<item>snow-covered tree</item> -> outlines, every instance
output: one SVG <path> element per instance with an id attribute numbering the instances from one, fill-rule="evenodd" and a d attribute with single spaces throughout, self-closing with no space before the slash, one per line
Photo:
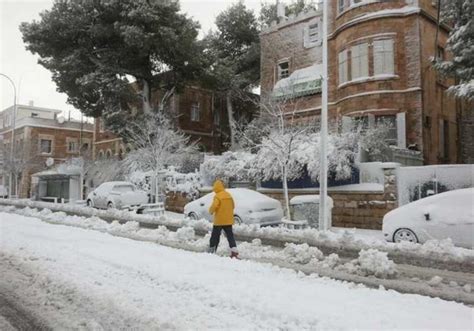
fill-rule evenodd
<path id="1" fill-rule="evenodd" d="M 189 137 L 177 129 L 169 119 L 162 111 L 151 115 L 145 115 L 140 124 L 132 123 L 127 127 L 126 139 L 133 147 L 132 151 L 127 154 L 122 163 L 127 173 L 152 171 L 158 179 L 158 172 L 164 169 L 168 166 L 179 166 L 188 155 L 198 152 L 195 144 L 191 143 Z"/>
<path id="2" fill-rule="evenodd" d="M 241 134 L 240 138 L 247 147 L 257 151 L 254 166 L 260 170 L 253 173 L 259 173 L 264 180 L 273 179 L 282 179 L 285 202 L 286 215 L 289 219 L 289 204 L 288 181 L 297 177 L 302 173 L 303 165 L 297 161 L 297 155 L 298 147 L 305 142 L 309 134 L 315 130 L 315 123 L 299 123 L 296 115 L 297 105 L 297 101 L 288 99 L 286 100 L 280 100 L 270 97 L 267 98 L 263 97 L 260 103 L 260 117 Z M 256 135 L 256 131 L 260 131 L 260 138 Z"/>
<path id="3" fill-rule="evenodd" d="M 437 60 L 435 67 L 443 74 L 455 78 L 457 82 L 454 86 L 450 87 L 449 91 L 458 97 L 470 100 L 474 100 L 474 10 L 474 1 L 470 0 L 442 0 L 442 15 L 443 21 L 453 25 L 453 28 L 449 35 L 447 44 L 449 49 L 453 54 L 452 59 L 445 61 Z"/>

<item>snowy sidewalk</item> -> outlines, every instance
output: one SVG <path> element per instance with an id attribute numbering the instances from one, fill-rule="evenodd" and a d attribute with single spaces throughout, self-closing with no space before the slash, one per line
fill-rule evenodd
<path id="1" fill-rule="evenodd" d="M 206 254 L 189 252 L 168 248 L 151 243 L 139 242 L 93 231 L 39 222 L 35 219 L 12 214 L 0 213 L 0 267 L 2 271 L 0 290 L 16 294 L 23 306 L 50 323 L 52 328 L 99 328 L 112 329 L 133 327 L 140 329 L 296 329 L 390 329 L 397 328 L 454 329 L 471 329 L 474 317 L 472 309 L 460 304 L 414 295 L 404 295 L 391 291 L 375 290 L 327 279 L 304 276 L 293 271 L 247 261 L 237 261 Z"/>

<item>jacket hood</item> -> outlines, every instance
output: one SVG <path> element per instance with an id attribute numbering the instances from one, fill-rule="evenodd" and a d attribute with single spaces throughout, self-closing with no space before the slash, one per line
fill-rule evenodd
<path id="1" fill-rule="evenodd" d="M 225 187 L 222 181 L 220 180 L 216 180 L 214 183 L 213 187 L 213 191 L 216 193 L 218 193 L 224 191 Z"/>

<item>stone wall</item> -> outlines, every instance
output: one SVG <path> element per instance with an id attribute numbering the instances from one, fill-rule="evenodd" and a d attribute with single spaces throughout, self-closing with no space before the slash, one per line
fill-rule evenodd
<path id="1" fill-rule="evenodd" d="M 176 192 L 168 192 L 166 196 L 165 205 L 165 209 L 169 211 L 180 213 L 184 213 L 184 207 L 187 203 L 191 201 L 186 195 L 187 194 Z"/>
<path id="2" fill-rule="evenodd" d="M 347 186 L 342 189 L 337 187 L 329 188 L 329 196 L 333 199 L 334 205 L 332 212 L 332 226 L 341 227 L 371 229 L 381 229 L 384 215 L 398 206 L 397 199 L 396 177 L 395 173 L 396 165 L 388 165 L 384 169 L 384 184 L 379 190 L 365 189 L 359 185 L 354 185 L 354 189 L 350 190 Z M 281 190 L 267 189 L 259 189 L 260 192 L 278 200 L 284 205 L 284 197 Z M 290 199 L 295 196 L 302 195 L 319 194 L 319 190 L 290 190 Z"/>

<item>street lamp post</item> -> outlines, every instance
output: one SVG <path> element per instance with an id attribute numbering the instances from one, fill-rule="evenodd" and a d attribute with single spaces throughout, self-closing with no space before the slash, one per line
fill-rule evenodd
<path id="1" fill-rule="evenodd" d="M 322 98 L 320 128 L 320 174 L 319 178 L 320 188 L 320 198 L 319 221 L 322 230 L 328 230 L 329 226 L 327 195 L 327 177 L 328 173 L 327 156 L 328 124 L 328 38 L 327 40 L 328 32 L 328 0 L 324 0 L 323 7 L 323 32 L 322 55 L 323 59 L 322 86 Z"/>
<path id="2" fill-rule="evenodd" d="M 17 100 L 17 96 L 16 87 L 12 79 L 8 76 L 6 74 L 0 73 L 0 76 L 2 76 L 6 78 L 11 84 L 13 88 L 14 94 L 13 109 L 12 124 L 11 135 L 11 139 L 10 162 L 11 167 L 13 164 L 14 154 L 15 136 L 16 116 Z M 13 172 L 11 169 L 9 176 L 9 197 L 11 198 L 13 194 Z"/>

